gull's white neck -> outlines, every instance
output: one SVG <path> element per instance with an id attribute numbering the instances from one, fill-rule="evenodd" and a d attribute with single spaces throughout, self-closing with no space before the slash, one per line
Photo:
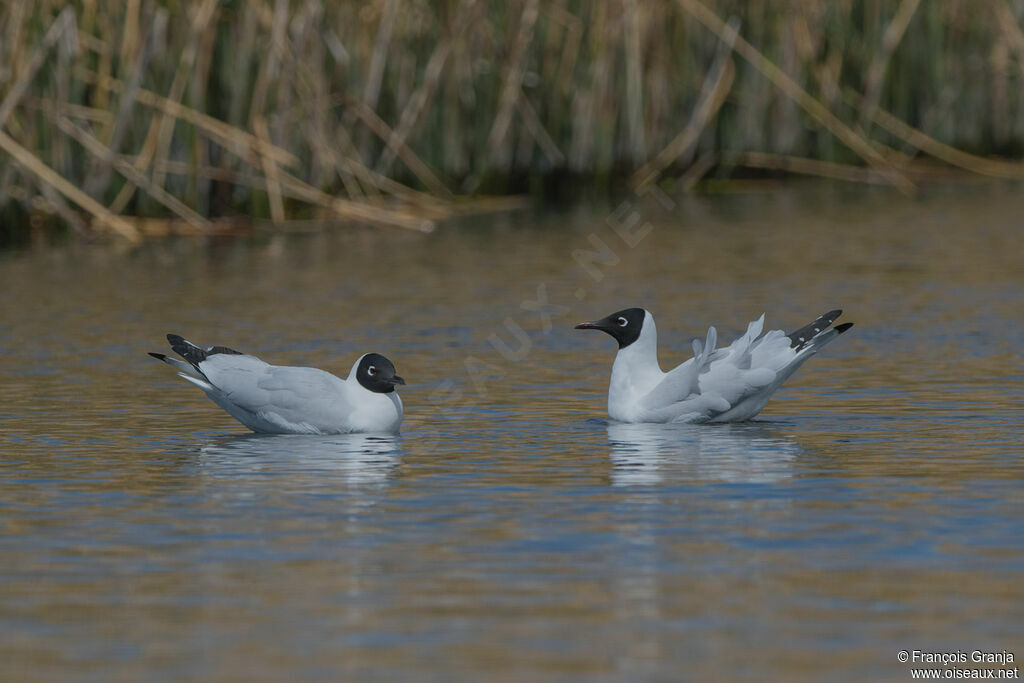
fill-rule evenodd
<path id="1" fill-rule="evenodd" d="M 645 312 L 643 326 L 638 339 L 628 346 L 619 350 L 613 365 L 609 389 L 608 402 L 609 415 L 613 420 L 630 421 L 632 412 L 636 410 L 638 400 L 651 391 L 662 379 L 664 375 L 660 368 L 657 358 L 657 332 L 653 317 L 649 312 Z"/>
<path id="2" fill-rule="evenodd" d="M 362 387 L 358 384 L 357 373 L 359 366 L 362 360 L 367 354 L 363 354 L 357 358 L 355 362 L 352 366 L 348 375 L 345 381 L 356 385 Z"/>

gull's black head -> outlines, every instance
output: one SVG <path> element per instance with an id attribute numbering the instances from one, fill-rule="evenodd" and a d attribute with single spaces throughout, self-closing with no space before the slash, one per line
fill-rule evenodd
<path id="1" fill-rule="evenodd" d="M 641 308 L 629 308 L 617 312 L 597 321 L 578 324 L 574 329 L 596 329 L 605 332 L 617 340 L 620 349 L 625 348 L 637 340 L 641 333 L 645 317 L 645 310 Z"/>
<path id="2" fill-rule="evenodd" d="M 392 362 L 382 355 L 375 353 L 367 353 L 360 361 L 356 373 L 356 378 L 361 385 L 370 391 L 378 393 L 389 393 L 394 391 L 396 385 L 405 385 L 405 380 L 396 374 L 396 370 Z"/>

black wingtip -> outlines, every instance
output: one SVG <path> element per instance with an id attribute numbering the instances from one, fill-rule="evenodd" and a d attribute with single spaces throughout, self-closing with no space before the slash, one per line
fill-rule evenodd
<path id="1" fill-rule="evenodd" d="M 153 352 L 148 352 L 148 356 L 149 355 L 159 360 L 163 361 L 166 359 L 166 355 L 164 354 Z"/>
<path id="2" fill-rule="evenodd" d="M 791 341 L 791 347 L 800 350 L 808 343 L 818 335 L 824 332 L 842 313 L 842 309 L 835 309 L 823 314 L 811 323 L 787 335 Z"/>
<path id="3" fill-rule="evenodd" d="M 192 344 L 179 335 L 173 334 L 167 334 L 167 339 L 170 344 L 172 350 L 198 369 L 198 364 L 206 358 L 206 352 L 202 349 Z"/>
<path id="4" fill-rule="evenodd" d="M 850 322 L 838 325 L 833 328 L 838 334 L 842 334 L 849 329 L 854 326 L 854 323 Z"/>

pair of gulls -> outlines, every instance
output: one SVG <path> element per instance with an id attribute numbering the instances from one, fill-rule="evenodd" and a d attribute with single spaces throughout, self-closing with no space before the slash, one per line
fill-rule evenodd
<path id="1" fill-rule="evenodd" d="M 763 334 L 764 315 L 749 324 L 745 333 L 726 348 L 717 348 L 717 330 L 710 326 L 705 341 L 693 340 L 694 357 L 665 374 L 657 361 L 657 333 L 653 315 L 641 308 L 628 308 L 593 322 L 578 324 L 575 328 L 603 330 L 618 342 L 619 349 L 613 365 L 608 396 L 608 414 L 612 420 L 629 423 L 671 423 L 732 422 L 748 420 L 760 412 L 776 389 L 811 356 L 853 325 L 848 323 L 830 327 L 842 312 L 834 309 L 789 335 L 778 329 Z M 201 388 L 215 403 L 254 432 L 299 434 L 396 433 L 403 418 L 403 405 L 394 387 L 405 384 L 390 360 L 374 352 L 359 357 L 345 380 L 315 368 L 277 366 L 224 346 L 200 347 L 176 335 L 167 335 L 170 346 L 184 361 L 155 352 L 150 355 L 177 368 L 181 377 Z"/>

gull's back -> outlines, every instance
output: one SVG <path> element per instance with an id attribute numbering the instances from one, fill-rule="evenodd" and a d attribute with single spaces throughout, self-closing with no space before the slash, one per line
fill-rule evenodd
<path id="1" fill-rule="evenodd" d="M 808 359 L 837 336 L 851 327 L 851 322 L 828 329 L 842 311 L 836 310 L 825 314 L 810 324 L 788 335 L 779 329 L 762 334 L 764 316 L 750 323 L 745 334 L 728 347 L 716 349 L 717 332 L 710 327 L 705 343 L 694 341 L 694 357 L 665 374 L 637 399 L 636 391 L 619 393 L 615 398 L 616 413 L 612 413 L 613 395 L 609 393 L 609 414 L 614 419 L 631 422 L 730 422 L 747 420 L 757 415 L 765 406 L 773 393 Z M 645 382 L 651 384 L 650 367 L 657 367 L 656 350 L 642 347 L 643 363 L 632 359 L 627 367 L 646 367 Z M 619 388 L 628 386 L 625 363 L 619 381 Z M 616 388 L 614 366 L 612 389 Z M 620 355 L 630 351 L 628 346 Z"/>

